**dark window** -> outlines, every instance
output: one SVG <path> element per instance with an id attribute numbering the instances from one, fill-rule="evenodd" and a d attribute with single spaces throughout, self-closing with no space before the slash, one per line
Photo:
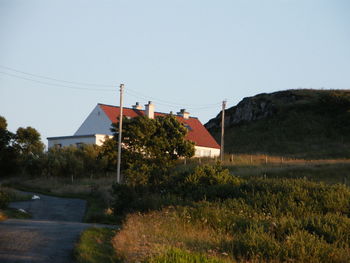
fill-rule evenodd
<path id="1" fill-rule="evenodd" d="M 193 130 L 190 125 L 189 125 L 185 123 L 184 126 L 190 131 L 192 131 Z"/>
<path id="2" fill-rule="evenodd" d="M 80 143 L 76 143 L 76 145 L 78 148 L 82 148 L 83 144 L 84 143 L 78 142 Z"/>

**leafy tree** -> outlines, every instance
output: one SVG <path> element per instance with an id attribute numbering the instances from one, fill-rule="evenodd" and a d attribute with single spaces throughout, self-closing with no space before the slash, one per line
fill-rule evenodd
<path id="1" fill-rule="evenodd" d="M 44 148 L 44 144 L 41 141 L 41 137 L 39 132 L 34 128 L 30 127 L 24 128 L 21 127 L 17 129 L 16 136 L 16 143 L 20 153 L 26 155 L 35 155 L 37 156 L 43 153 Z"/>
<path id="2" fill-rule="evenodd" d="M 167 173 L 168 169 L 173 165 L 176 160 L 182 157 L 189 158 L 194 155 L 194 143 L 185 139 L 187 132 L 187 128 L 183 125 L 172 115 L 167 115 L 153 119 L 143 116 L 123 120 L 123 131 L 122 135 L 123 149 L 123 162 L 124 174 L 128 183 L 133 185 L 144 184 L 151 184 L 156 185 L 162 182 Z M 113 123 L 112 126 L 112 131 L 114 134 L 114 140 L 118 139 L 118 124 Z"/>
<path id="3" fill-rule="evenodd" d="M 44 145 L 41 141 L 40 134 L 37 130 L 31 127 L 23 128 L 21 127 L 17 129 L 15 137 L 15 145 L 16 149 L 19 154 L 19 158 L 21 163 L 22 172 L 27 173 L 34 175 L 40 172 L 42 164 L 41 163 L 41 158 L 43 154 L 44 149 Z"/>
<path id="4" fill-rule="evenodd" d="M 7 130 L 7 122 L 5 118 L 1 116 L 0 117 L 0 170 L 2 175 L 13 173 L 15 172 L 17 167 L 18 155 L 15 147 L 13 146 L 15 137 L 14 134 Z"/>

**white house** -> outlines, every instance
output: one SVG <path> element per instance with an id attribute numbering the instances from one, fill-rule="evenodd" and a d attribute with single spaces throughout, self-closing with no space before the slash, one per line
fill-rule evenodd
<path id="1" fill-rule="evenodd" d="M 70 145 L 76 145 L 78 146 L 84 143 L 101 145 L 107 136 L 112 138 L 112 133 L 110 129 L 113 122 L 118 122 L 118 118 L 120 114 L 120 107 L 102 104 L 97 104 L 97 105 L 78 129 L 73 136 L 53 137 L 48 137 L 48 147 L 62 147 Z M 182 123 L 188 130 L 187 139 L 195 143 L 195 157 L 214 157 L 220 155 L 220 147 L 218 144 L 198 119 L 198 118 L 189 116 L 189 113 L 183 109 L 175 115 L 178 121 Z M 150 118 L 154 118 L 158 116 L 165 116 L 167 113 L 154 112 L 154 104 L 150 101 L 144 108 L 144 111 L 138 102 L 130 108 L 123 108 L 123 116 L 130 118 L 147 115 Z"/>

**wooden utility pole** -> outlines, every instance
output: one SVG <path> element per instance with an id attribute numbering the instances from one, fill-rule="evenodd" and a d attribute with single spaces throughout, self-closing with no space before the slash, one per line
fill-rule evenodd
<path id="1" fill-rule="evenodd" d="M 226 101 L 225 99 L 222 103 L 222 113 L 221 130 L 221 141 L 220 158 L 221 162 L 223 162 L 224 158 L 224 129 L 225 115 Z"/>
<path id="2" fill-rule="evenodd" d="M 122 180 L 121 179 L 120 171 L 121 163 L 121 149 L 122 133 L 122 129 L 123 111 L 123 98 L 124 84 L 120 84 L 120 113 L 119 122 L 118 141 L 118 150 L 117 169 L 117 183 L 120 184 Z"/>

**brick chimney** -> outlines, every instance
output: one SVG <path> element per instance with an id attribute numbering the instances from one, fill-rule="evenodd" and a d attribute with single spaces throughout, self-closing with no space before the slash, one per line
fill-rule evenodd
<path id="1" fill-rule="evenodd" d="M 142 110 L 142 106 L 138 103 L 140 102 L 136 102 L 136 103 L 137 104 L 133 105 L 132 106 L 133 109 Z"/>
<path id="2" fill-rule="evenodd" d="M 190 113 L 188 111 L 187 113 L 185 109 L 181 109 L 180 112 L 177 112 L 177 115 L 183 117 L 185 119 L 189 119 L 189 117 Z"/>
<path id="3" fill-rule="evenodd" d="M 154 119 L 154 104 L 150 101 L 149 100 L 148 104 L 145 105 L 145 114 L 148 118 L 153 119 Z"/>

